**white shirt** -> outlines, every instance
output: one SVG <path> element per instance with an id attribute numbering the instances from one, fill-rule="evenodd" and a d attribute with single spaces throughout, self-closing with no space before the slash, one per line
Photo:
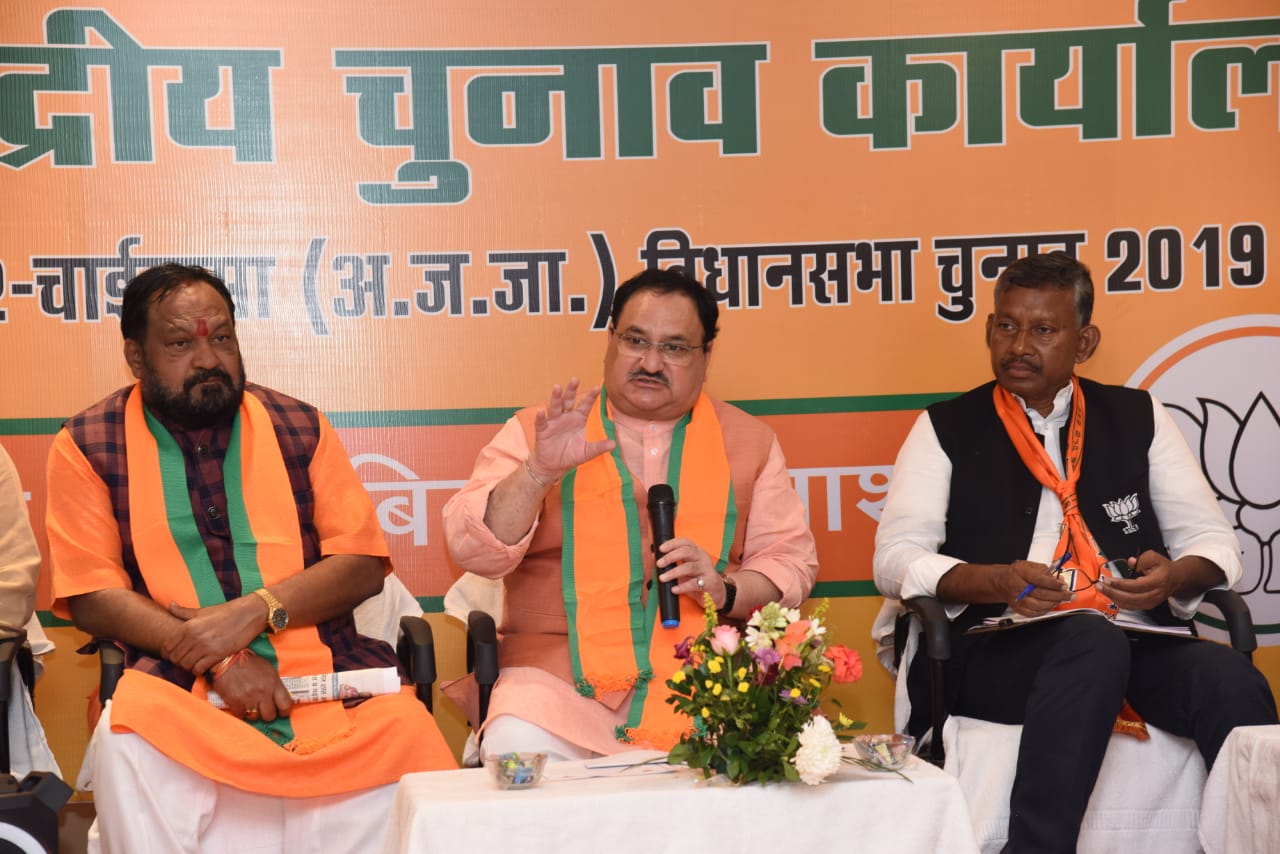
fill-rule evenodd
<path id="1" fill-rule="evenodd" d="M 935 595 L 940 578 L 965 559 L 937 552 L 944 539 L 952 463 L 940 445 L 927 412 L 921 412 L 896 458 L 891 485 L 877 530 L 874 563 L 874 580 L 883 596 L 896 599 Z M 1154 434 L 1148 453 L 1150 498 L 1160 522 L 1162 536 L 1172 560 L 1194 554 L 1215 563 L 1226 575 L 1225 587 L 1232 587 L 1242 576 L 1239 544 L 1183 436 L 1162 405 L 1153 397 Z M 1051 490 L 1042 488 L 1033 536 L 1025 559 L 1048 564 L 1058 541 L 1062 515 L 1060 502 Z M 1073 384 L 1069 382 L 1055 397 L 1053 411 L 1046 417 L 1028 408 L 1034 430 L 1043 436 L 1047 453 L 1062 473 L 1059 432 L 1069 413 Z M 1190 619 L 1202 597 L 1169 600 L 1176 617 Z M 948 618 L 953 619 L 965 609 L 965 605 L 947 605 Z"/>

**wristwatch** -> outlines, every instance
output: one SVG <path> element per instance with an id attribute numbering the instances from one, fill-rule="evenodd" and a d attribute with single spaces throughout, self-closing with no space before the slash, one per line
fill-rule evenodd
<path id="1" fill-rule="evenodd" d="M 287 628 L 289 619 L 288 613 L 281 602 L 263 587 L 252 591 L 257 595 L 268 605 L 268 617 L 267 628 L 273 633 L 277 633 Z"/>
<path id="2" fill-rule="evenodd" d="M 726 575 L 722 580 L 725 586 L 725 599 L 723 605 L 717 609 L 717 613 L 723 615 L 729 614 L 732 610 L 736 601 L 737 590 L 736 589 L 737 585 Z"/>

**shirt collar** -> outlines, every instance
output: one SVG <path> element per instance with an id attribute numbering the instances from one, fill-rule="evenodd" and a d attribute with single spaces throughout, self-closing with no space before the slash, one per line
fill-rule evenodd
<path id="1" fill-rule="evenodd" d="M 1052 411 L 1047 415 L 1041 415 L 1036 409 L 1028 407 L 1023 399 L 1019 395 L 1013 394 L 1028 416 L 1034 431 L 1042 435 L 1051 430 L 1059 430 L 1066 424 L 1070 408 L 1074 386 L 1074 381 L 1070 380 L 1055 396 Z"/>

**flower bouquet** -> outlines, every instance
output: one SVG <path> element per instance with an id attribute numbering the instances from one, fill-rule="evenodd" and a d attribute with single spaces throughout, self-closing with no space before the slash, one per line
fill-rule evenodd
<path id="1" fill-rule="evenodd" d="M 714 607 L 707 603 L 706 628 L 697 638 L 687 639 L 676 647 L 676 655 L 684 664 L 666 681 L 673 694 L 667 701 L 693 720 L 692 727 L 671 750 L 667 761 L 701 769 L 707 777 L 720 772 L 734 783 L 798 780 L 815 785 L 838 769 L 842 759 L 840 736 L 865 726 L 839 714 L 834 725 L 819 709 L 819 696 L 831 681 L 846 683 L 861 679 L 862 663 L 856 651 L 828 643 L 822 620 L 828 604 L 824 600 L 809 619 L 802 619 L 799 611 L 771 603 L 753 613 L 744 635 L 732 625 L 718 625 Z"/>

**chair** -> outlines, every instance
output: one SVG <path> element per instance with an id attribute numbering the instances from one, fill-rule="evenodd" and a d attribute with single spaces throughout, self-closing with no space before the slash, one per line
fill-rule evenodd
<path id="1" fill-rule="evenodd" d="M 0 640 L 0 763 L 0 774 L 7 772 L 20 778 L 29 772 L 49 772 L 56 775 L 61 773 L 33 707 L 35 684 L 42 670 L 41 658 L 55 647 L 45 636 L 37 618 L 33 615 L 22 632 L 13 637 Z"/>
<path id="2" fill-rule="evenodd" d="M 29 699 L 33 698 L 34 684 L 34 665 L 32 652 L 24 631 L 14 637 L 0 640 L 0 772 L 9 773 L 11 766 L 9 719 L 11 703 L 20 704 L 23 698 L 13 698 L 14 684 L 14 673 L 18 673 L 18 683 L 22 690 L 27 691 Z"/>
<path id="3" fill-rule="evenodd" d="M 429 712 L 433 710 L 433 687 L 437 676 L 432 628 L 424 618 L 422 609 L 396 576 L 390 575 L 385 579 L 383 591 L 360 604 L 354 611 L 357 631 L 366 636 L 381 639 L 396 646 L 398 656 L 415 688 L 416 695 Z M 100 662 L 99 696 L 103 703 L 110 699 L 124 670 L 124 651 L 111 640 L 95 640 Z"/>
<path id="4" fill-rule="evenodd" d="M 501 619 L 503 604 L 503 587 L 501 582 L 465 572 L 448 590 L 444 599 L 445 614 L 466 625 L 466 670 L 475 687 L 475 694 L 459 701 L 459 695 L 471 693 L 465 688 L 453 693 L 452 697 L 465 714 L 471 730 L 463 750 L 462 765 L 473 767 L 481 765 L 478 733 L 487 717 L 491 693 L 499 675 L 497 625 Z"/>
<path id="5" fill-rule="evenodd" d="M 34 620 L 28 624 L 32 637 L 22 630 L 17 636 L 0 640 L 0 838 L 19 845 L 0 844 L 2 850 L 41 850 L 25 847 L 28 842 L 49 851 L 56 850 L 58 841 L 58 813 L 71 795 L 71 790 L 59 777 L 60 772 L 32 706 L 37 669 L 37 656 L 52 648 Z"/>
<path id="6" fill-rule="evenodd" d="M 1128 737 L 1113 737 L 1089 803 L 1079 839 L 1079 851 L 1169 852 L 1198 851 L 1197 828 L 1206 770 L 1193 741 L 1168 734 L 1148 725 L 1151 739 L 1144 743 Z M 1009 802 L 1021 728 L 960 716 L 948 716 L 944 701 L 943 668 L 950 655 L 950 632 L 943 605 L 931 596 L 906 600 L 894 634 L 894 659 L 899 662 L 910 644 L 929 659 L 931 690 L 931 737 L 921 751 L 923 756 L 957 777 L 969 803 L 975 835 L 982 851 L 998 851 L 1007 839 Z M 1232 647 L 1249 657 L 1257 646 L 1250 612 L 1243 598 L 1232 590 L 1210 590 L 1204 600 L 1223 614 Z M 896 703 L 899 730 L 905 727 L 905 704 Z M 904 672 L 899 673 L 898 692 L 905 694 Z"/>

